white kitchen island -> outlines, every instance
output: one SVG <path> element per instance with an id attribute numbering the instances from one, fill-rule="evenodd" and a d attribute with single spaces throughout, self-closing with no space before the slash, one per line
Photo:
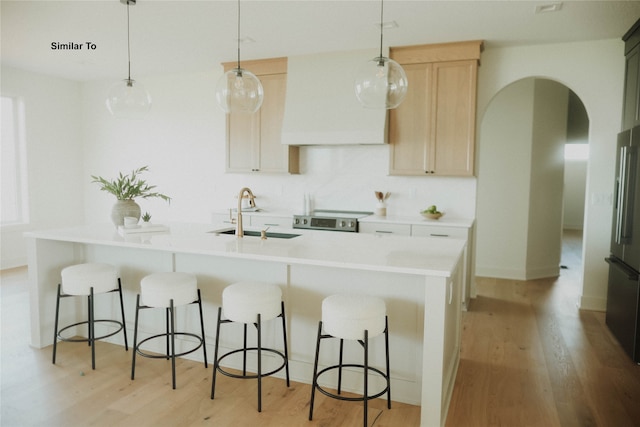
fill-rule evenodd
<path id="1" fill-rule="evenodd" d="M 392 400 L 421 405 L 421 426 L 444 426 L 459 361 L 461 329 L 461 297 L 465 240 L 398 237 L 339 232 L 284 230 L 301 235 L 291 239 L 244 237 L 212 233 L 221 227 L 199 224 L 171 224 L 169 233 L 140 233 L 121 235 L 109 224 L 28 233 L 31 318 L 31 344 L 39 349 L 52 344 L 56 289 L 62 267 L 81 262 L 109 262 L 120 268 L 124 293 L 127 331 L 133 331 L 135 300 L 141 278 L 150 273 L 166 271 L 182 271 L 196 273 L 204 304 L 205 326 L 208 354 L 212 355 L 217 312 L 224 287 L 239 280 L 257 280 L 279 284 L 283 290 L 287 319 L 291 376 L 293 380 L 310 383 L 312 378 L 313 358 L 322 298 L 335 293 L 365 293 L 385 299 L 389 320 Z M 371 341 L 370 362 L 372 366 L 384 366 L 384 339 L 377 337 Z M 140 326 L 142 338 L 163 327 L 163 316 L 160 312 L 157 317 L 143 321 Z M 264 345 L 279 346 L 280 329 L 272 322 L 264 328 Z M 118 317 L 116 303 L 99 304 L 95 318 Z M 361 380 L 354 371 L 343 378 L 343 389 L 358 392 Z M 179 312 L 178 325 L 197 329 L 196 316 L 187 311 Z M 240 343 L 240 333 L 223 332 L 220 345 L 230 348 Z M 334 364 L 337 352 L 323 346 L 320 365 Z M 67 310 L 61 317 L 61 323 L 81 320 L 81 310 Z M 362 358 L 361 347 L 345 345 L 345 357 Z M 114 344 L 123 342 L 119 335 L 112 338 Z M 195 360 L 202 355 L 197 352 L 191 355 Z M 380 384 L 375 376 L 371 384 Z"/>

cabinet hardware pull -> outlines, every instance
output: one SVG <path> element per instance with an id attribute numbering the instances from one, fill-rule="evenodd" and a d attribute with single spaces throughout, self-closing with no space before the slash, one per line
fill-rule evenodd
<path id="1" fill-rule="evenodd" d="M 430 233 L 430 236 L 435 237 L 449 237 L 449 235 L 445 234 L 440 234 Z"/>
<path id="2" fill-rule="evenodd" d="M 392 234 L 394 233 L 392 231 L 380 230 L 376 230 L 376 233 Z"/>

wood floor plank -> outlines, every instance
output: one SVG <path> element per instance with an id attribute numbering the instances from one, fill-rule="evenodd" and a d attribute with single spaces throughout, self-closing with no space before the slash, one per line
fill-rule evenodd
<path id="1" fill-rule="evenodd" d="M 568 267 L 558 278 L 527 281 L 519 281 L 490 278 L 477 278 L 479 296 L 472 301 L 468 312 L 464 313 L 461 361 L 446 426 L 617 426 L 640 425 L 639 395 L 640 391 L 640 370 L 621 349 L 606 327 L 603 313 L 577 310 L 576 303 L 580 298 L 579 279 L 580 245 L 574 241 L 568 243 L 570 253 L 562 253 Z M 520 415 L 514 408 L 521 404 Z"/>

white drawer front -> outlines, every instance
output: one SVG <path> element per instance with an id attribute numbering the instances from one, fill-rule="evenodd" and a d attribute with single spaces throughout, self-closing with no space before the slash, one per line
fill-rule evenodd
<path id="1" fill-rule="evenodd" d="M 390 234 L 406 236 L 411 236 L 411 226 L 407 224 L 395 224 L 373 223 L 359 223 L 359 232 L 363 233 L 378 234 Z"/>
<path id="2" fill-rule="evenodd" d="M 467 239 L 468 235 L 468 231 L 467 228 L 455 227 L 438 226 L 418 225 L 412 225 L 412 231 L 411 235 L 415 237 L 430 237 L 453 238 Z"/>
<path id="3" fill-rule="evenodd" d="M 269 227 L 288 228 L 292 228 L 292 217 L 281 217 L 273 216 L 255 215 L 251 215 L 250 225 L 256 227 Z"/>

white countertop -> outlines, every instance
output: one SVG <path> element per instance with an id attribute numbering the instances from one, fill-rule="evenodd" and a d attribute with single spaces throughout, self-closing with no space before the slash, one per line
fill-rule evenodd
<path id="1" fill-rule="evenodd" d="M 215 234 L 209 231 L 229 229 L 229 225 L 193 224 L 168 224 L 170 231 L 166 233 L 139 233 L 123 236 L 111 224 L 100 224 L 61 229 L 29 232 L 26 237 L 50 240 L 146 249 L 172 252 L 219 256 L 297 264 L 313 265 L 364 270 L 447 277 L 451 275 L 463 252 L 466 242 L 458 239 L 445 239 L 417 238 L 354 233 L 284 229 L 280 230 L 272 228 L 268 231 L 301 234 L 293 239 L 269 238 L 263 241 L 258 237 L 246 236 L 240 239 L 232 235 Z M 246 226 L 245 230 L 258 229 Z"/>

